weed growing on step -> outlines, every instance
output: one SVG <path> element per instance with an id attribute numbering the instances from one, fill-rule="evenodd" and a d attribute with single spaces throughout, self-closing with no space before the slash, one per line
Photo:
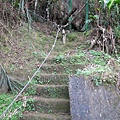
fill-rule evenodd
<path id="1" fill-rule="evenodd" d="M 34 100 L 31 98 L 27 100 L 26 103 L 25 111 L 35 111 Z"/>
<path id="2" fill-rule="evenodd" d="M 45 92 L 48 94 L 45 96 L 53 98 L 59 98 L 63 96 L 65 97 L 63 98 L 68 98 L 68 90 L 65 88 L 55 88 L 47 87 Z M 64 90 L 61 90 L 62 89 Z M 43 90 L 43 92 L 44 92 L 44 91 Z"/>
<path id="3" fill-rule="evenodd" d="M 36 85 L 37 83 L 41 83 L 41 85 L 43 81 L 40 81 L 41 77 L 41 71 L 38 71 L 38 72 L 31 82 L 31 85 Z M 36 70 L 35 68 L 33 71 L 33 74 Z"/>
<path id="4" fill-rule="evenodd" d="M 56 56 L 55 61 L 56 64 L 59 64 L 65 66 L 67 64 L 75 64 L 79 63 L 82 64 L 86 64 L 86 62 L 88 62 L 86 58 L 86 53 L 83 51 L 77 51 L 75 55 L 73 56 L 68 56 L 68 57 L 63 55 L 63 54 L 58 55 L 60 56 Z"/>
<path id="5" fill-rule="evenodd" d="M 25 95 L 27 96 L 32 95 L 36 95 L 36 86 L 34 85 L 30 85 L 26 90 Z"/>
<path id="6" fill-rule="evenodd" d="M 63 62 L 65 59 L 64 55 L 60 54 L 62 55 L 57 56 L 55 59 L 55 63 L 59 64 Z"/>
<path id="7" fill-rule="evenodd" d="M 42 50 L 40 52 L 34 51 L 30 53 L 32 53 L 34 57 L 44 57 L 42 58 L 46 57 L 46 53 Z"/>

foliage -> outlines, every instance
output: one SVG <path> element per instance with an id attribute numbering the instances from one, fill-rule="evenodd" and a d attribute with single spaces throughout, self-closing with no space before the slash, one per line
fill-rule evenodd
<path id="1" fill-rule="evenodd" d="M 22 109 L 23 111 L 22 105 L 22 101 L 21 100 L 17 100 L 13 105 L 11 108 L 10 110 L 9 108 L 8 114 L 4 117 L 5 118 L 1 120 L 17 120 L 21 118 L 22 116 Z M 12 101 L 14 96 L 11 94 L 0 94 L 0 116 L 2 114 L 5 109 L 6 111 L 6 109 L 8 106 Z"/>
<path id="2" fill-rule="evenodd" d="M 69 42 L 75 41 L 77 39 L 77 35 L 75 33 L 71 34 L 73 33 L 69 33 L 68 35 L 67 33 L 67 38 Z"/>
<path id="3" fill-rule="evenodd" d="M 118 40 L 120 39 L 120 26 L 119 24 L 117 27 L 116 26 L 114 32 L 115 30 L 115 34 Z"/>
<path id="4" fill-rule="evenodd" d="M 119 13 L 119 3 L 118 5 L 119 1 L 118 3 L 114 2 L 116 0 L 94 0 L 96 1 L 91 0 L 90 5 L 90 16 L 97 16 L 97 21 L 93 20 L 95 25 L 96 23 L 97 22 L 97 24 L 106 26 L 107 27 L 108 25 L 113 27 L 115 24 L 116 26 L 118 22 L 119 24 L 119 16 L 120 18 Z M 103 5 L 104 3 L 104 7 Z M 95 8 L 94 6 L 95 4 Z M 111 8 L 112 6 L 112 10 Z M 119 14 L 116 14 L 117 13 Z"/>
<path id="5" fill-rule="evenodd" d="M 110 11 L 111 7 L 112 7 L 116 5 L 120 4 L 120 0 L 106 0 L 108 1 L 104 0 L 103 0 L 106 7 L 106 4 Z"/>
<path id="6" fill-rule="evenodd" d="M 61 62 L 65 59 L 64 55 L 61 54 L 55 58 L 55 63 L 63 63 Z"/>
<path id="7" fill-rule="evenodd" d="M 90 57 L 91 55 L 90 62 L 84 69 L 78 69 L 77 73 L 75 74 L 78 75 L 83 75 L 89 77 L 89 79 L 91 79 L 96 86 L 98 86 L 102 84 L 107 83 L 116 84 L 118 80 L 118 78 L 120 67 L 120 61 L 115 59 L 108 55 L 103 53 L 103 52 L 90 51 Z"/>
<path id="8" fill-rule="evenodd" d="M 27 96 L 31 95 L 35 95 L 35 89 L 32 89 L 31 86 L 33 87 L 33 85 L 31 85 L 24 94 L 24 95 L 19 98 L 18 97 L 18 101 L 17 99 L 12 106 L 7 112 L 5 116 L 2 120 L 15 120 L 22 119 L 22 116 L 23 112 L 28 111 L 33 111 L 35 110 L 34 105 L 34 100 L 31 98 L 27 98 Z M 0 115 L 4 114 L 3 113 L 11 103 L 13 100 L 15 94 L 0 94 Z"/>
<path id="9" fill-rule="evenodd" d="M 27 89 L 25 92 L 26 97 L 27 96 L 32 95 L 36 95 L 36 86 L 32 85 L 35 83 L 32 83 Z"/>
<path id="10" fill-rule="evenodd" d="M 89 21 L 91 25 L 91 26 L 95 27 L 92 34 L 90 35 L 92 36 L 91 45 L 92 47 L 89 49 L 96 47 L 94 48 L 98 48 L 97 51 L 98 49 L 108 54 L 116 54 L 117 52 L 117 48 L 116 50 L 117 43 L 119 32 L 116 35 L 116 29 L 118 29 L 120 23 L 119 18 L 120 20 L 119 7 L 119 2 L 117 2 L 113 0 L 94 0 L 96 1 L 91 0 L 90 4 L 90 8 Z M 111 49 L 110 47 L 111 45 Z"/>
<path id="11" fill-rule="evenodd" d="M 35 111 L 34 102 L 35 101 L 31 98 L 29 99 L 27 99 L 26 104 L 25 111 Z"/>

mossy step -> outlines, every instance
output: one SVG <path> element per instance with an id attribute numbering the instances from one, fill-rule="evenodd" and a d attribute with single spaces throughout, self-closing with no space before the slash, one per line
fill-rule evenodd
<path id="1" fill-rule="evenodd" d="M 32 112 L 36 111 L 42 113 L 47 113 L 45 114 L 52 113 L 65 113 L 70 114 L 70 103 L 69 99 L 63 99 L 49 98 L 38 97 L 34 97 L 33 96 L 32 101 L 27 101 L 27 105 L 25 111 L 29 111 L 27 112 L 34 111 Z"/>
<path id="2" fill-rule="evenodd" d="M 59 84 L 57 85 L 62 84 L 67 84 L 68 80 L 68 76 L 70 75 L 67 74 L 41 74 L 40 76 L 36 76 L 35 79 L 34 77 L 35 83 L 40 84 Z"/>
<path id="3" fill-rule="evenodd" d="M 23 116 L 22 120 L 71 120 L 71 116 L 67 114 L 49 114 L 35 113 L 26 113 L 28 114 L 23 114 Z"/>
<path id="4" fill-rule="evenodd" d="M 45 63 L 50 64 L 64 64 L 62 65 L 77 63 L 75 64 L 79 63 L 82 64 L 86 64 L 86 60 L 88 60 L 83 56 L 75 55 L 72 55 L 68 56 L 53 56 L 48 58 Z M 45 58 L 38 58 L 38 61 L 41 63 L 44 59 Z"/>
<path id="5" fill-rule="evenodd" d="M 72 74 L 76 73 L 78 69 L 83 69 L 84 67 L 84 65 L 82 64 L 68 64 L 62 65 L 58 64 L 54 65 L 44 64 L 46 65 L 42 66 L 41 71 L 41 73 L 49 73 L 47 74 L 51 73 L 56 74 L 57 73 L 61 73 Z"/>
<path id="6" fill-rule="evenodd" d="M 43 76 L 42 79 L 38 77 L 36 77 L 34 78 L 35 82 L 36 83 L 42 85 L 68 85 L 68 76 L 64 78 L 60 79 L 53 79 L 50 77 L 49 79 L 48 76 Z"/>
<path id="7" fill-rule="evenodd" d="M 38 96 L 49 98 L 69 98 L 68 85 L 37 85 L 36 94 Z"/>

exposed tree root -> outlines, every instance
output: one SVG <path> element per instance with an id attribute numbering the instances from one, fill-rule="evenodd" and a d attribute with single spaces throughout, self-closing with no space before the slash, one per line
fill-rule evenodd
<path id="1" fill-rule="evenodd" d="M 21 83 L 15 80 L 13 80 L 7 75 L 5 71 L 2 67 L 1 65 L 0 68 L 0 93 L 7 93 L 8 91 L 17 92 L 15 91 L 20 91 L 23 86 Z"/>

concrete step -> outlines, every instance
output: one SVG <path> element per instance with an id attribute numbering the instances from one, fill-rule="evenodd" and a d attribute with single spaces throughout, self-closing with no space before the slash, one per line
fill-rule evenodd
<path id="1" fill-rule="evenodd" d="M 71 120 L 71 116 L 67 114 L 61 114 L 63 113 L 59 114 L 49 114 L 35 113 L 25 113 L 27 114 L 23 114 L 23 116 L 22 120 Z"/>
<path id="2" fill-rule="evenodd" d="M 78 69 L 83 69 L 84 67 L 84 65 L 82 64 L 67 64 L 63 65 L 65 64 L 61 65 L 63 64 L 58 64 L 54 65 L 56 64 L 51 65 L 49 64 L 44 64 L 46 65 L 42 66 L 41 71 L 41 73 L 46 73 L 51 74 L 49 73 L 56 74 L 60 73 L 58 74 L 62 73 L 61 74 L 63 73 L 70 74 L 75 74 L 76 73 Z"/>
<path id="3" fill-rule="evenodd" d="M 68 76 L 70 75 L 66 74 L 40 74 L 40 76 L 36 76 L 35 79 L 34 77 L 35 83 L 43 85 L 44 84 L 51 84 L 62 85 L 60 84 L 65 85 L 63 84 L 67 85 L 68 83 Z"/>
<path id="4" fill-rule="evenodd" d="M 29 111 L 28 112 L 32 111 L 36 112 L 35 111 L 42 113 L 47 113 L 45 114 L 52 113 L 63 113 L 70 114 L 70 103 L 69 99 L 64 99 L 50 98 L 36 97 L 38 96 L 34 97 L 33 96 L 32 101 L 27 101 L 27 105 L 25 111 Z"/>
<path id="5" fill-rule="evenodd" d="M 69 98 L 68 85 L 37 85 L 36 91 L 36 95 L 39 96 L 49 98 Z"/>

